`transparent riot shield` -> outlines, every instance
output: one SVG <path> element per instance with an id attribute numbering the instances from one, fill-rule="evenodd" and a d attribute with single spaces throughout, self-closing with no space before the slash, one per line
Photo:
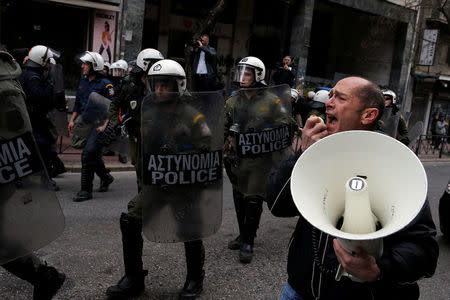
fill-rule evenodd
<path id="1" fill-rule="evenodd" d="M 108 117 L 108 113 L 109 107 L 111 100 L 110 100 L 93 91 L 90 95 L 84 111 L 75 121 L 74 127 L 73 129 L 72 146 L 76 148 L 82 148 L 80 140 L 86 140 L 90 133 L 92 129 L 103 125 Z"/>
<path id="2" fill-rule="evenodd" d="M 108 113 L 111 100 L 93 91 L 89 96 L 89 98 L 84 111 L 82 115 L 85 122 L 93 123 L 95 127 L 101 125 L 105 122 L 108 117 Z"/>
<path id="3" fill-rule="evenodd" d="M 422 121 L 419 121 L 415 123 L 408 131 L 409 146 L 413 145 L 418 138 L 422 135 L 424 127 L 424 125 Z"/>
<path id="4" fill-rule="evenodd" d="M 119 133 L 115 138 L 106 148 L 110 150 L 119 153 L 123 155 L 130 155 L 130 148 L 129 139 L 126 133 L 124 133 L 121 129 L 123 128 L 119 128 Z"/>
<path id="5" fill-rule="evenodd" d="M 68 116 L 66 111 L 60 111 L 56 109 L 54 109 L 48 113 L 48 117 L 53 123 L 59 136 L 64 136 L 69 137 L 68 126 Z"/>
<path id="6" fill-rule="evenodd" d="M 223 108 L 224 100 L 220 93 L 210 92 L 206 93 L 194 93 L 180 97 L 177 93 L 150 94 L 143 100 L 141 117 L 143 194 L 143 233 L 149 240 L 157 242 L 182 242 L 200 239 L 213 234 L 220 228 L 222 217 L 222 164 L 223 130 Z"/>
<path id="7" fill-rule="evenodd" d="M 400 112 L 394 113 L 392 107 L 386 107 L 380 120 L 381 126 L 382 131 L 388 135 L 394 138 L 396 138 L 398 125 L 400 118 L 401 114 Z"/>
<path id="8" fill-rule="evenodd" d="M 265 186 L 269 175 L 285 158 L 293 153 L 291 145 L 297 124 L 291 115 L 290 88 L 286 85 L 253 89 L 241 89 L 228 99 L 226 105 L 226 119 L 225 130 L 228 135 L 228 142 L 225 146 L 227 156 L 225 160 L 228 176 L 235 187 L 241 192 L 248 195 L 265 195 Z"/>
<path id="9" fill-rule="evenodd" d="M 55 239 L 63 232 L 65 224 L 64 217 L 58 200 L 54 192 L 50 188 L 49 179 L 31 131 L 31 126 L 23 98 L 17 97 L 0 97 L 0 239 L 0 265 L 14 259 L 28 254 L 46 245 Z"/>
<path id="10" fill-rule="evenodd" d="M 69 136 L 68 129 L 68 118 L 67 114 L 65 94 L 64 85 L 64 79 L 62 65 L 58 64 L 52 65 L 51 63 L 49 71 L 49 78 L 53 84 L 53 108 L 48 114 L 49 118 L 53 123 L 59 136 Z"/>

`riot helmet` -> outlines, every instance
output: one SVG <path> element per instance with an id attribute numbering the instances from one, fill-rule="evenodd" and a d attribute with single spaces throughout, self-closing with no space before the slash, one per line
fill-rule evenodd
<path id="1" fill-rule="evenodd" d="M 307 95 L 307 98 L 311 100 L 313 100 L 315 95 L 315 92 L 313 91 L 309 91 Z"/>
<path id="2" fill-rule="evenodd" d="M 50 58 L 59 58 L 60 54 L 56 51 L 46 46 L 40 45 L 38 45 L 31 48 L 28 54 L 28 58 L 24 64 L 25 67 L 34 68 L 40 68 L 45 67 L 48 62 L 49 62 Z"/>
<path id="3" fill-rule="evenodd" d="M 319 102 L 325 104 L 329 99 L 329 91 L 325 90 L 320 90 L 316 92 L 313 99 L 314 101 Z"/>
<path id="4" fill-rule="evenodd" d="M 397 99 L 396 95 L 392 90 L 388 89 L 382 89 L 382 93 L 384 97 L 386 102 L 388 101 L 392 101 L 385 106 L 389 107 L 388 106 L 396 105 Z"/>
<path id="5" fill-rule="evenodd" d="M 110 75 L 111 75 L 114 77 L 118 77 L 122 78 L 122 77 L 126 76 L 128 69 L 128 63 L 124 60 L 121 59 L 111 64 L 109 71 Z"/>
<path id="6" fill-rule="evenodd" d="M 265 75 L 265 67 L 263 63 L 258 57 L 249 56 L 240 60 L 235 71 L 234 77 L 233 81 L 239 83 L 243 87 L 253 87 L 259 84 L 266 85 L 264 81 Z"/>
<path id="7" fill-rule="evenodd" d="M 147 87 L 150 92 L 156 93 L 156 96 L 161 95 L 161 91 L 174 94 L 172 95 L 181 96 L 186 93 L 186 76 L 185 72 L 183 68 L 180 64 L 175 61 L 169 59 L 165 59 L 157 62 L 150 67 L 148 72 L 147 83 Z"/>
<path id="8" fill-rule="evenodd" d="M 132 70 L 133 73 L 146 72 L 148 72 L 149 67 L 151 66 L 158 61 L 164 59 L 164 57 L 158 50 L 150 48 L 149 48 L 142 50 L 138 55 L 136 61 L 136 65 Z"/>
<path id="9" fill-rule="evenodd" d="M 79 58 L 82 63 L 90 64 L 91 68 L 91 74 L 95 72 L 102 74 L 103 74 L 104 62 L 103 58 L 99 53 L 88 51 L 87 51 Z"/>
<path id="10" fill-rule="evenodd" d="M 325 90 L 320 90 L 316 92 L 313 99 L 309 104 L 311 108 L 320 110 L 325 109 L 325 104 L 329 99 L 329 91 Z"/>
<path id="11" fill-rule="evenodd" d="M 298 100 L 299 96 L 298 91 L 295 89 L 291 89 L 290 92 L 290 96 L 293 100 L 293 102 L 296 102 Z"/>

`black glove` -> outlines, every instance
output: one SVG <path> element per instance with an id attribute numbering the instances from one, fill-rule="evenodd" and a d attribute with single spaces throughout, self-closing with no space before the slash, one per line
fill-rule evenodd
<path id="1" fill-rule="evenodd" d="M 120 130 L 119 126 L 115 126 L 110 122 L 109 121 L 104 131 L 100 132 L 99 133 L 97 139 L 97 144 L 104 147 L 107 146 L 116 140 L 117 136 L 120 135 Z"/>

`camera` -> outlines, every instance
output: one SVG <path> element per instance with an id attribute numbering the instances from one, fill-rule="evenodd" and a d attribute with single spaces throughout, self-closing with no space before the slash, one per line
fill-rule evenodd
<path id="1" fill-rule="evenodd" d="M 199 39 L 194 39 L 196 40 L 192 40 L 189 44 L 190 46 L 195 47 L 199 47 L 199 43 L 198 42 L 202 43 L 201 42 L 201 40 Z"/>

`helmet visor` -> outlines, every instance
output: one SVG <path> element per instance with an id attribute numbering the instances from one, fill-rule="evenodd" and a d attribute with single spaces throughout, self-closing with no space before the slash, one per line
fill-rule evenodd
<path id="1" fill-rule="evenodd" d="M 255 68 L 247 65 L 238 65 L 235 71 L 233 81 L 239 83 L 241 87 L 250 87 L 255 81 Z"/>
<path id="2" fill-rule="evenodd" d="M 147 76 L 147 88 L 150 92 L 161 93 L 167 92 L 168 93 L 174 93 L 178 92 L 178 87 L 177 78 L 173 76 Z"/>
<path id="3" fill-rule="evenodd" d="M 114 77 L 124 77 L 126 74 L 126 70 L 125 70 L 121 68 L 110 68 L 109 73 Z"/>
<path id="4" fill-rule="evenodd" d="M 46 61 L 50 58 L 55 58 L 53 59 L 57 60 L 61 57 L 61 53 L 60 52 L 55 50 L 51 48 L 47 48 L 47 56 L 45 60 Z"/>

